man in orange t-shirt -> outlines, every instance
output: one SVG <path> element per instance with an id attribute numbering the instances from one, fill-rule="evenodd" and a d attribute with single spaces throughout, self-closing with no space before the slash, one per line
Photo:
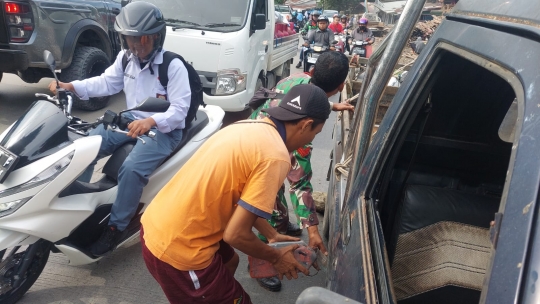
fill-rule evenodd
<path id="1" fill-rule="evenodd" d="M 272 214 L 276 195 L 290 168 L 289 153 L 312 141 L 321 130 L 331 111 L 326 94 L 322 89 L 310 84 L 294 86 L 284 97 L 278 107 L 264 109 L 271 117 L 256 121 L 241 121 L 224 128 L 207 140 L 195 154 L 156 196 L 142 217 L 141 239 L 144 259 L 150 272 L 160 285 L 171 303 L 251 303 L 250 297 L 233 277 L 240 260 L 233 247 L 253 257 L 271 262 L 281 277 L 296 278 L 298 270 L 308 275 L 307 270 L 294 259 L 293 252 L 299 245 L 275 249 L 263 243 L 252 231 L 253 226 L 271 241 L 291 240 L 295 238 L 278 234 L 266 221 Z"/>

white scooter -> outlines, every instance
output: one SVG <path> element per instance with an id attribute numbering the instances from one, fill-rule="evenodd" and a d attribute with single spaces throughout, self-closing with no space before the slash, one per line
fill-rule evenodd
<path id="1" fill-rule="evenodd" d="M 35 94 L 48 100 L 35 101 L 27 111 L 0 136 L 0 303 L 15 303 L 33 284 L 42 272 L 51 251 L 66 254 L 72 266 L 87 264 L 100 260 L 89 252 L 88 246 L 98 239 L 108 220 L 112 204 L 117 194 L 117 184 L 118 170 L 135 143 L 128 143 L 115 151 L 103 168 L 103 178 L 93 183 L 75 181 L 97 156 L 101 141 L 101 136 L 87 136 L 88 128 L 101 124 L 114 131 L 123 132 L 121 116 L 109 110 L 94 123 L 86 123 L 71 115 L 72 99 L 70 93 L 59 89 L 56 97 L 40 94 Z M 218 106 L 199 107 L 196 119 L 185 128 L 182 141 L 176 150 L 155 170 L 143 192 L 136 215 L 129 224 L 119 246 L 139 236 L 140 218 L 145 209 L 159 191 L 206 140 L 221 127 L 225 112 Z M 169 102 L 156 98 L 149 98 L 132 110 L 151 112 L 164 112 L 169 107 Z M 45 50 L 44 56 L 54 75 L 55 63 L 51 53 Z M 138 138 L 143 142 L 149 138 Z"/>

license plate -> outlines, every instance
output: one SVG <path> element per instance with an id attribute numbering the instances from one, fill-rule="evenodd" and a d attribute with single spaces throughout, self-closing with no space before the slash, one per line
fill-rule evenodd
<path id="1" fill-rule="evenodd" d="M 317 59 L 317 58 L 310 57 L 309 59 L 308 57 L 308 63 L 316 63 Z"/>
<path id="2" fill-rule="evenodd" d="M 19 157 L 8 150 L 0 146 L 0 183 L 3 183 L 8 176 L 14 168 L 17 163 L 19 159 Z"/>

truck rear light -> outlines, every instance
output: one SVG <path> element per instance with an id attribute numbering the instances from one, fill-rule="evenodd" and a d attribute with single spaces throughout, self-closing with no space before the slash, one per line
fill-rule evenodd
<path id="1" fill-rule="evenodd" d="M 5 11 L 8 13 L 20 13 L 20 8 L 18 4 L 14 3 L 5 3 Z"/>
<path id="2" fill-rule="evenodd" d="M 27 42 L 30 38 L 34 29 L 33 18 L 30 6 L 26 4 L 22 3 L 12 2 L 4 2 L 4 11 L 6 15 L 6 19 L 8 27 L 8 31 L 10 36 L 10 42 L 22 43 Z"/>
<path id="3" fill-rule="evenodd" d="M 16 3 L 10 2 L 5 2 L 5 12 L 9 14 L 24 14 L 29 12 L 30 10 L 28 6 L 23 4 Z"/>

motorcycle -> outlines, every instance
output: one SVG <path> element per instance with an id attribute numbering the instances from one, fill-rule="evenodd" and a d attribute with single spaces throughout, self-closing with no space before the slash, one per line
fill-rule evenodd
<path id="1" fill-rule="evenodd" d="M 325 52 L 330 51 L 330 46 L 323 46 L 319 45 L 311 44 L 309 48 L 312 52 L 306 52 L 304 58 L 304 72 L 311 72 L 311 70 L 314 66 L 318 58 L 321 54 Z M 339 41 L 333 41 L 331 46 L 335 46 L 338 42 Z"/>
<path id="2" fill-rule="evenodd" d="M 352 45 L 350 53 L 350 55 L 357 55 L 360 57 L 366 58 L 366 47 L 369 43 L 366 41 L 359 40 L 355 40 L 350 44 Z"/>
<path id="3" fill-rule="evenodd" d="M 88 247 L 97 240 L 107 224 L 112 204 L 117 194 L 118 170 L 135 144 L 128 142 L 114 152 L 102 169 L 103 176 L 97 182 L 85 183 L 76 180 L 97 156 L 102 140 L 100 136 L 89 136 L 88 130 L 101 124 L 113 132 L 127 133 L 124 129 L 128 122 L 121 114 L 128 111 L 165 112 L 170 105 L 168 101 L 156 98 L 148 98 L 134 108 L 115 113 L 109 110 L 92 124 L 71 115 L 73 98 L 70 92 L 57 88 L 56 96 L 36 94 L 37 99 L 21 117 L 0 135 L 0 303 L 15 303 L 34 284 L 46 265 L 50 252 L 61 253 L 68 257 L 70 265 L 81 265 L 93 263 L 101 259 L 90 253 Z M 151 175 L 142 195 L 136 215 L 131 221 L 119 242 L 119 246 L 139 237 L 141 215 L 158 192 L 209 137 L 220 129 L 225 112 L 220 107 L 208 105 L 199 108 L 196 118 L 183 131 L 182 141 L 176 149 Z M 51 52 L 44 51 L 45 61 L 55 75 L 55 62 Z M 156 134 L 150 131 L 137 139 L 144 144 Z"/>
<path id="4" fill-rule="evenodd" d="M 357 57 L 365 58 L 367 57 L 367 53 L 366 46 L 369 45 L 369 42 L 360 40 L 353 40 L 351 43 L 351 49 L 349 53 L 349 54 L 353 56 L 352 63 L 358 63 Z M 365 71 L 366 65 L 366 64 L 361 63 L 363 64 L 358 64 L 358 66 L 355 70 L 353 79 L 358 81 L 363 79 L 363 72 Z"/>
<path id="5" fill-rule="evenodd" d="M 347 34 L 343 33 L 334 33 L 335 37 L 337 37 L 336 51 L 343 53 L 345 53 L 346 48 L 347 44 L 347 40 L 348 38 Z"/>

